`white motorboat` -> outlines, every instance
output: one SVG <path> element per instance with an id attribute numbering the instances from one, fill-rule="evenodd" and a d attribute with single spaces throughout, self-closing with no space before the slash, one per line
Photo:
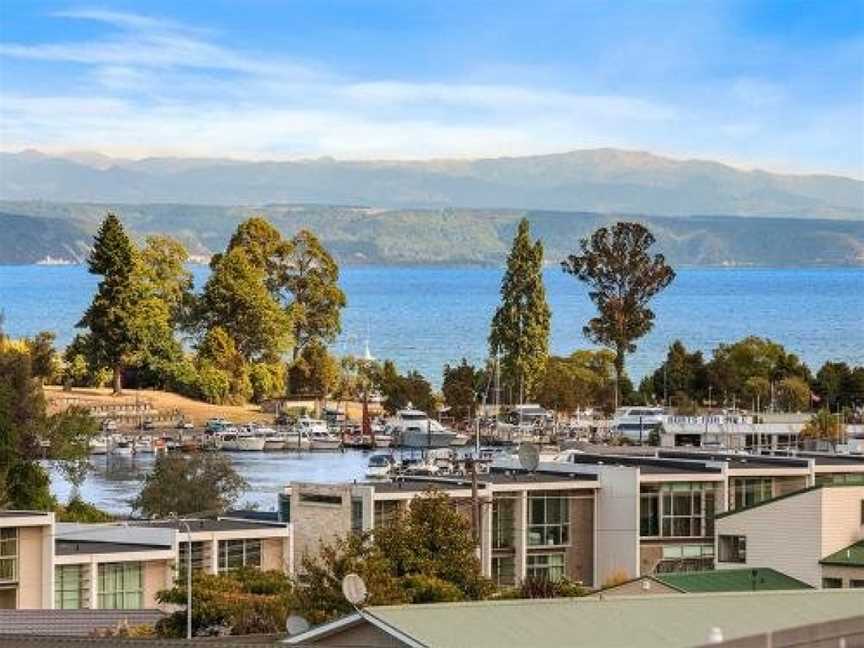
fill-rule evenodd
<path id="1" fill-rule="evenodd" d="M 96 436 L 91 439 L 89 443 L 89 450 L 91 455 L 106 455 L 108 452 L 108 445 L 109 447 L 108 439 L 104 436 Z"/>
<path id="2" fill-rule="evenodd" d="M 611 428 L 613 433 L 627 438 L 634 441 L 647 441 L 651 432 L 660 428 L 664 422 L 664 409 L 660 407 L 622 407 L 616 409 Z"/>
<path id="3" fill-rule="evenodd" d="M 456 436 L 454 432 L 445 428 L 437 421 L 429 417 L 427 413 L 411 408 L 397 411 L 395 415 L 388 420 L 385 432 L 393 437 L 394 444 L 402 447 L 415 448 L 426 448 L 449 447 Z"/>
<path id="4" fill-rule="evenodd" d="M 112 455 L 131 456 L 134 452 L 134 446 L 133 441 L 120 437 L 113 440 L 111 451 Z"/>
<path id="5" fill-rule="evenodd" d="M 294 429 L 280 434 L 284 440 L 284 450 L 292 451 L 290 450 L 309 450 L 311 445 L 310 438 L 306 434 Z"/>
<path id="6" fill-rule="evenodd" d="M 221 449 L 227 451 L 263 451 L 265 443 L 265 437 L 258 436 L 246 430 L 234 428 L 230 428 L 217 434 L 221 442 Z"/>
<path id="7" fill-rule="evenodd" d="M 337 436 L 332 434 L 328 431 L 318 432 L 312 432 L 307 434 L 310 444 L 310 450 L 338 450 L 342 444 L 341 439 Z"/>
<path id="8" fill-rule="evenodd" d="M 288 438 L 286 434 L 278 432 L 269 428 L 261 428 L 258 433 L 261 435 L 263 434 L 265 439 L 264 451 L 285 450 L 288 444 Z"/>
<path id="9" fill-rule="evenodd" d="M 470 441 L 470 437 L 463 433 L 456 433 L 450 445 L 456 447 L 462 447 L 467 445 Z"/>
<path id="10" fill-rule="evenodd" d="M 390 455 L 382 454 L 378 454 L 370 456 L 366 472 L 366 477 L 372 479 L 384 479 L 389 477 L 395 463 L 393 459 Z"/>
<path id="11" fill-rule="evenodd" d="M 156 450 L 156 446 L 153 439 L 147 436 L 141 436 L 134 440 L 133 448 L 135 453 L 154 453 Z"/>
<path id="12" fill-rule="evenodd" d="M 302 433 L 328 433 L 329 431 L 326 421 L 319 419 L 315 419 L 304 415 L 298 418 L 294 426 L 294 429 Z"/>
<path id="13" fill-rule="evenodd" d="M 388 448 L 392 445 L 393 441 L 393 437 L 389 434 L 383 431 L 379 432 L 376 432 L 374 436 L 374 448 Z"/>

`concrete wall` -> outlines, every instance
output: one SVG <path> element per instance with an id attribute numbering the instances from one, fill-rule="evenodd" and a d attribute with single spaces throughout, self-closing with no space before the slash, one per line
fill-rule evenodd
<path id="1" fill-rule="evenodd" d="M 864 567 L 834 566 L 836 565 L 822 565 L 822 578 L 840 578 L 843 582 L 843 588 L 851 587 L 850 581 L 854 580 L 864 582 Z M 864 590 L 862 590 L 862 599 L 864 599 Z"/>
<path id="2" fill-rule="evenodd" d="M 50 606 L 53 577 L 53 573 L 47 573 L 45 557 L 46 547 L 50 548 L 52 540 L 50 527 L 33 526 L 19 528 L 18 537 L 18 599 L 17 608 L 22 609 L 38 609 Z"/>
<path id="3" fill-rule="evenodd" d="M 339 537 L 344 537 L 351 532 L 351 507 L 352 487 L 348 485 L 328 485 L 304 483 L 293 483 L 291 495 L 291 512 L 293 532 L 294 562 L 295 570 L 302 569 L 301 560 L 305 554 L 316 555 L 321 545 L 329 543 Z M 341 499 L 341 504 L 334 504 L 304 501 L 303 494 L 334 496 Z"/>
<path id="4" fill-rule="evenodd" d="M 821 498 L 822 509 L 821 514 L 821 543 L 819 559 L 838 551 L 864 538 L 864 526 L 862 526 L 862 508 L 864 500 L 864 486 L 843 486 L 837 487 L 822 488 L 815 491 Z"/>
<path id="5" fill-rule="evenodd" d="M 566 559 L 569 579 L 580 581 L 588 586 L 594 586 L 594 502 L 591 491 L 572 491 L 567 493 L 575 498 L 570 500 L 570 546 L 568 550 Z M 583 496 L 587 499 L 577 499 Z"/>
<path id="6" fill-rule="evenodd" d="M 142 569 L 144 590 L 142 608 L 155 608 L 159 606 L 156 600 L 156 595 L 159 591 L 169 587 L 174 575 L 173 565 L 173 561 L 165 560 L 144 562 Z M 99 585 L 96 583 L 92 583 L 93 588 Z"/>
<path id="7" fill-rule="evenodd" d="M 613 575 L 626 575 L 631 578 L 640 575 L 639 536 L 639 471 L 631 467 L 609 466 L 592 466 L 584 465 L 579 469 L 596 469 L 601 487 L 597 495 L 596 518 L 595 585 L 600 585 Z"/>

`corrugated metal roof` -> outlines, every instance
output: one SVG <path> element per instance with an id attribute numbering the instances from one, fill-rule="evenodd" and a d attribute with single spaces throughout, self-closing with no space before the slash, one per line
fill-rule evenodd
<path id="1" fill-rule="evenodd" d="M 856 566 L 864 567 L 864 539 L 824 558 L 820 561 L 822 564 L 850 566 Z"/>
<path id="2" fill-rule="evenodd" d="M 856 590 L 799 591 L 720 594 L 661 595 L 634 597 L 589 598 L 461 603 L 367 608 L 364 612 L 429 648 L 500 648 L 504 646 L 516 648 L 575 648 L 580 647 L 603 648 L 675 648 L 705 644 L 713 627 L 720 628 L 726 640 L 811 623 L 856 616 L 864 613 L 864 597 Z"/>
<path id="3" fill-rule="evenodd" d="M 96 630 L 115 627 L 119 624 L 138 625 L 152 625 L 165 616 L 164 612 L 154 609 L 124 610 L 10 610 L 0 609 L 0 635 L 82 636 L 86 637 Z"/>
<path id="4" fill-rule="evenodd" d="M 661 573 L 653 575 L 656 580 L 689 593 L 766 591 L 771 590 L 791 590 L 812 589 L 810 585 L 770 568 L 727 569 L 695 572 Z"/>

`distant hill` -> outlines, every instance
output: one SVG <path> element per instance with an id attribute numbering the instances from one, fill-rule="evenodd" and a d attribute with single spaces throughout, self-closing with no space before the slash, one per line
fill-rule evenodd
<path id="1" fill-rule="evenodd" d="M 163 232 L 182 239 L 193 255 L 205 256 L 223 249 L 237 223 L 253 214 L 263 214 L 288 236 L 303 227 L 315 230 L 343 264 L 503 264 L 519 219 L 525 216 L 531 220 L 533 232 L 545 242 L 547 261 L 554 264 L 576 249 L 579 239 L 601 225 L 624 219 L 636 219 L 648 225 L 658 238 L 660 248 L 675 265 L 782 266 L 864 265 L 864 221 L 713 216 L 670 217 L 666 216 L 634 216 L 565 211 L 501 209 L 396 209 L 317 205 L 214 206 L 173 204 L 67 203 L 0 201 L 0 264 L 37 262 L 47 256 L 78 260 L 84 256 L 92 234 L 108 209 L 117 212 L 136 237 Z"/>
<path id="2" fill-rule="evenodd" d="M 407 161 L 342 161 L 322 159 L 281 162 L 253 162 L 218 159 L 152 158 L 137 160 L 114 159 L 94 153 L 78 153 L 56 158 L 34 151 L 0 154 L 0 199 L 17 200 L 146 203 L 162 202 L 209 205 L 300 203 L 373 205 L 391 209 L 454 208 L 544 210 L 628 213 L 676 216 L 716 214 L 818 219 L 864 219 L 864 182 L 830 175 L 783 175 L 760 171 L 745 171 L 711 161 L 671 159 L 641 152 L 599 148 L 552 155 L 470 160 Z"/>

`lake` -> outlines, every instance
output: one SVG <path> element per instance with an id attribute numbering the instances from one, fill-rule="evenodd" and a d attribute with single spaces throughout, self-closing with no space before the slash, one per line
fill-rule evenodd
<path id="1" fill-rule="evenodd" d="M 635 382 L 661 362 L 667 347 L 675 338 L 708 354 L 718 343 L 733 341 L 750 334 L 774 338 L 804 359 L 814 370 L 827 359 L 864 363 L 864 268 L 831 269 L 680 269 L 674 283 L 653 303 L 657 318 L 654 330 L 638 343 L 638 349 L 628 360 L 628 369 Z M 349 267 L 343 268 L 341 284 L 349 300 L 343 316 L 343 334 L 334 346 L 335 353 L 362 354 L 366 339 L 374 356 L 393 359 L 403 369 L 417 369 L 438 385 L 444 363 L 456 363 L 463 357 L 480 364 L 485 356 L 489 323 L 496 306 L 502 270 L 497 268 L 437 267 Z M 32 335 L 43 329 L 56 331 L 61 346 L 74 337 L 74 326 L 89 302 L 98 280 L 81 266 L 0 266 L 0 307 L 5 315 L 5 331 L 12 336 Z M 544 275 L 552 313 L 551 352 L 564 355 L 589 345 L 582 335 L 582 326 L 595 313 L 583 284 L 551 267 Z M 196 284 L 201 286 L 209 270 L 203 266 L 194 267 Z"/>

